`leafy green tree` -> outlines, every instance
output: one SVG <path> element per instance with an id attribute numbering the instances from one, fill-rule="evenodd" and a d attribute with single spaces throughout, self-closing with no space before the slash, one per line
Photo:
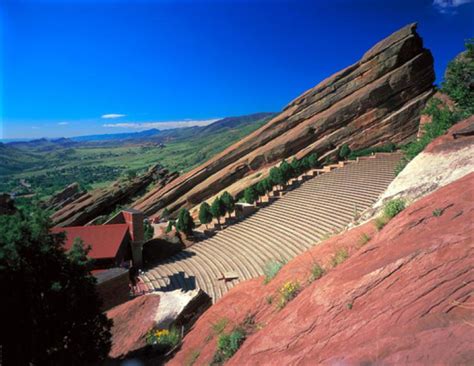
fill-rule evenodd
<path id="1" fill-rule="evenodd" d="M 344 160 L 348 158 L 351 152 L 351 150 L 348 144 L 343 144 L 340 149 L 338 154 L 340 158 Z"/>
<path id="2" fill-rule="evenodd" d="M 213 217 L 217 219 L 218 223 L 219 225 L 220 223 L 220 217 L 224 216 L 226 212 L 226 208 L 220 197 L 216 197 L 211 206 L 211 212 Z"/>
<path id="3" fill-rule="evenodd" d="M 293 177 L 294 173 L 292 166 L 285 160 L 283 160 L 279 167 L 281 172 L 282 173 L 285 184 Z"/>
<path id="4" fill-rule="evenodd" d="M 211 208 L 208 203 L 204 202 L 200 205 L 199 216 L 200 223 L 206 225 L 206 230 L 208 226 L 208 225 L 212 220 L 213 216 L 211 212 Z"/>
<path id="5" fill-rule="evenodd" d="M 161 217 L 165 220 L 167 220 L 169 218 L 170 214 L 168 208 L 165 208 L 162 213 Z"/>
<path id="6" fill-rule="evenodd" d="M 292 170 L 293 168 L 294 176 L 296 177 L 302 174 L 303 172 L 302 162 L 295 157 L 292 161 L 291 164 Z"/>
<path id="7" fill-rule="evenodd" d="M 128 170 L 126 173 L 127 179 L 130 180 L 131 180 L 137 177 L 137 172 L 134 170 Z"/>
<path id="8" fill-rule="evenodd" d="M 258 195 L 254 187 L 252 185 L 244 190 L 244 199 L 247 203 L 252 204 L 258 199 Z"/>
<path id="9" fill-rule="evenodd" d="M 272 191 L 273 189 L 273 185 L 271 179 L 268 177 L 261 181 L 264 186 L 267 193 Z"/>
<path id="10" fill-rule="evenodd" d="M 277 167 L 272 167 L 270 170 L 269 175 L 271 182 L 275 185 L 283 186 L 286 182 L 286 181 L 283 174 L 282 173 L 281 169 Z"/>
<path id="11" fill-rule="evenodd" d="M 0 278 L 3 308 L 8 311 L 3 314 L 14 321 L 14 327 L 9 327 L 6 321 L 2 323 L 4 333 L 2 355 L 4 364 L 34 364 L 41 365 L 88 364 L 102 361 L 106 358 L 111 346 L 110 335 L 111 322 L 101 311 L 101 302 L 96 290 L 96 281 L 89 271 L 90 262 L 87 256 L 88 250 L 80 241 L 76 241 L 69 253 L 64 250 L 65 234 L 54 234 L 50 233 L 51 223 L 47 215 L 35 208 L 27 210 L 19 210 L 15 215 L 0 215 Z"/>
<path id="12" fill-rule="evenodd" d="M 265 183 L 265 180 L 261 180 L 255 185 L 255 189 L 259 197 L 260 197 L 264 196 L 267 192 L 267 187 Z"/>
<path id="13" fill-rule="evenodd" d="M 176 223 L 176 227 L 177 231 L 182 232 L 183 232 L 187 235 L 191 235 L 195 226 L 195 224 L 189 212 L 186 208 L 181 208 L 178 214 L 178 217 Z"/>
<path id="14" fill-rule="evenodd" d="M 466 51 L 451 61 L 449 63 L 446 70 L 444 81 L 442 84 L 442 91 L 449 95 L 457 104 L 457 105 L 462 111 L 466 113 L 466 116 L 474 114 L 474 37 L 465 42 Z"/>
<path id="15" fill-rule="evenodd" d="M 175 227 L 176 227 L 176 223 L 175 220 L 169 220 L 168 223 L 166 230 L 166 233 L 168 233 L 172 231 L 174 226 Z"/>
<path id="16" fill-rule="evenodd" d="M 235 202 L 234 198 L 231 194 L 226 191 L 222 194 L 221 199 L 225 207 L 229 217 L 234 210 L 235 206 Z"/>
<path id="17" fill-rule="evenodd" d="M 315 168 L 317 168 L 319 166 L 318 157 L 316 153 L 312 153 L 314 154 L 309 155 L 308 159 L 308 163 L 310 167 L 310 169 Z"/>

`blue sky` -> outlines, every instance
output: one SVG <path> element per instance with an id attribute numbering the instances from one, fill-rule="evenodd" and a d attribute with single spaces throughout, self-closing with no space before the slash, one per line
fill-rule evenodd
<path id="1" fill-rule="evenodd" d="M 170 127 L 183 124 L 204 123 L 217 118 L 266 111 L 279 111 L 288 102 L 329 75 L 358 60 L 369 47 L 407 23 L 418 21 L 420 34 L 434 55 L 437 79 L 440 83 L 447 62 L 463 49 L 464 39 L 474 36 L 474 2 L 470 0 L 399 0 L 264 1 L 237 0 L 191 1 L 140 0 L 128 1 L 100 0 L 3 0 L 0 6 L 0 86 L 1 138 L 74 136 L 88 134 L 130 131 L 159 126 Z"/>

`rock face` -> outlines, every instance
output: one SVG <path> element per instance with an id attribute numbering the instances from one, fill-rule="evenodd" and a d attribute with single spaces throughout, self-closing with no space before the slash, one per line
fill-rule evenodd
<path id="1" fill-rule="evenodd" d="M 118 204 L 130 201 L 132 197 L 153 182 L 156 182 L 156 187 L 162 187 L 177 177 L 177 173 L 169 174 L 167 170 L 162 168 L 160 165 L 156 165 L 143 175 L 139 176 L 128 182 L 118 182 L 110 187 L 95 190 L 82 195 L 53 214 L 51 218 L 56 226 L 75 226 L 84 225 L 101 215 L 106 215 L 112 212 Z"/>
<path id="2" fill-rule="evenodd" d="M 61 208 L 77 199 L 82 196 L 86 192 L 81 191 L 78 183 L 72 183 L 61 191 L 54 195 L 47 201 L 43 203 L 44 207 L 55 211 Z"/>
<path id="3" fill-rule="evenodd" d="M 209 365 L 216 350 L 216 337 L 213 333 L 212 325 L 224 318 L 229 320 L 227 332 L 252 314 L 255 318 L 256 328 L 226 365 L 327 365 L 402 364 L 439 365 L 470 364 L 474 358 L 472 343 L 474 335 L 472 306 L 474 249 L 472 241 L 472 223 L 474 219 L 474 172 L 417 201 L 391 220 L 381 231 L 377 232 L 371 222 L 327 240 L 290 262 L 266 286 L 261 278 L 239 284 L 202 315 L 185 339 L 179 352 L 168 365 L 182 365 L 194 354 L 199 354 L 193 365 Z M 299 281 L 302 291 L 282 309 L 277 309 L 279 290 L 288 281 Z M 330 264 L 332 255 L 340 248 L 346 248 L 350 258 L 335 268 Z M 327 271 L 320 279 L 309 282 L 312 267 L 316 261 Z M 367 243 L 361 242 L 362 232 L 372 237 Z"/>
<path id="4" fill-rule="evenodd" d="M 150 215 L 158 213 L 166 206 L 172 212 L 183 206 L 192 207 L 251 173 L 291 156 L 302 157 L 313 152 L 317 153 L 321 160 L 335 155 L 340 147 L 346 143 L 354 150 L 392 142 L 398 144 L 416 136 L 420 112 L 433 92 L 434 73 L 433 68 L 433 59 L 429 50 L 423 48 L 422 40 L 416 32 L 416 24 L 410 24 L 378 43 L 363 56 L 361 60 L 323 81 L 287 105 L 283 111 L 258 130 L 203 164 L 163 188 L 155 190 L 136 202 L 135 207 Z"/>

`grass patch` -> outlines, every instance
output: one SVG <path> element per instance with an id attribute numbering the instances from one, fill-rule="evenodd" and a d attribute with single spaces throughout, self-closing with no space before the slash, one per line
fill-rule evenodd
<path id="1" fill-rule="evenodd" d="M 394 199 L 385 204 L 384 207 L 383 211 L 385 216 L 390 219 L 394 217 L 399 214 L 399 213 L 405 209 L 406 205 L 405 201 L 403 199 L 397 198 L 399 199 Z"/>
<path id="2" fill-rule="evenodd" d="M 434 210 L 433 210 L 432 214 L 434 215 L 432 216 L 439 217 L 442 215 L 443 211 L 443 210 L 438 208 Z"/>
<path id="3" fill-rule="evenodd" d="M 223 334 L 219 336 L 217 343 L 217 350 L 215 354 L 211 363 L 212 366 L 222 365 L 236 353 L 245 340 L 246 336 L 244 329 L 240 328 L 235 328 L 231 333 L 227 334 Z"/>
<path id="4" fill-rule="evenodd" d="M 324 270 L 318 263 L 314 263 L 311 269 L 310 283 L 320 278 L 324 275 Z"/>
<path id="5" fill-rule="evenodd" d="M 296 297 L 300 290 L 300 284 L 296 281 L 288 281 L 279 289 L 280 299 L 278 304 L 278 308 L 281 309 L 286 306 L 287 303 Z"/>
<path id="6" fill-rule="evenodd" d="M 353 303 L 352 302 L 347 304 L 347 307 L 350 311 L 353 307 Z"/>
<path id="7" fill-rule="evenodd" d="M 360 247 L 363 246 L 368 243 L 371 239 L 371 237 L 366 233 L 362 233 L 360 238 L 359 241 L 359 245 Z"/>
<path id="8" fill-rule="evenodd" d="M 223 332 L 229 321 L 227 318 L 220 318 L 216 323 L 212 324 L 212 330 L 215 335 L 219 335 Z"/>
<path id="9" fill-rule="evenodd" d="M 199 357 L 200 355 L 200 351 L 198 350 L 193 350 L 186 358 L 184 364 L 186 366 L 193 366 Z"/>
<path id="10" fill-rule="evenodd" d="M 331 259 L 331 264 L 333 268 L 338 266 L 338 265 L 343 263 L 349 256 L 348 252 L 346 248 L 339 248 Z"/>
<path id="11" fill-rule="evenodd" d="M 383 215 L 376 218 L 375 217 L 374 224 L 375 226 L 378 231 L 380 231 L 389 221 L 389 219 L 385 216 Z"/>
<path id="12" fill-rule="evenodd" d="M 265 278 L 264 279 L 264 284 L 266 284 L 270 282 L 278 273 L 281 269 L 283 267 L 284 263 L 279 261 L 274 260 L 267 263 L 266 264 L 263 270 Z"/>

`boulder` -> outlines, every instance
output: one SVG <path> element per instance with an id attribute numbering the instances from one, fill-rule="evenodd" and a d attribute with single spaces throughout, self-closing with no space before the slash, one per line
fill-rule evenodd
<path id="1" fill-rule="evenodd" d="M 433 93 L 434 72 L 432 55 L 423 45 L 422 40 L 416 31 L 416 24 L 409 24 L 383 40 L 367 51 L 359 61 L 323 81 L 287 105 L 280 113 L 259 129 L 203 164 L 164 186 L 153 190 L 135 202 L 133 206 L 149 215 L 158 215 L 166 206 L 172 213 L 183 207 L 192 208 L 243 178 L 277 163 L 282 159 L 294 156 L 300 158 L 316 152 L 321 160 L 335 156 L 342 145 L 347 144 L 353 150 L 382 145 L 388 142 L 403 143 L 415 137 L 417 132 L 420 112 Z"/>
<path id="2" fill-rule="evenodd" d="M 43 207 L 51 210 L 55 211 L 61 208 L 85 194 L 85 192 L 80 190 L 79 184 L 75 182 L 69 185 L 61 191 L 52 196 L 51 198 L 42 204 Z"/>

